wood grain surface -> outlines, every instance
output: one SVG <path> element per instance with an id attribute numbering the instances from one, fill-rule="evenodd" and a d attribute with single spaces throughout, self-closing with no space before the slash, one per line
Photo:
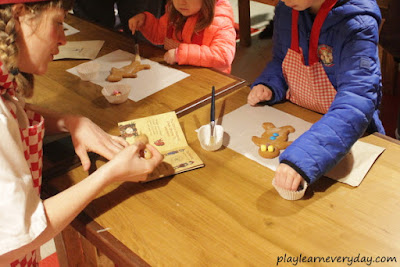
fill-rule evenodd
<path id="1" fill-rule="evenodd" d="M 209 121 L 209 107 L 205 106 L 179 118 L 189 144 L 206 164 L 203 168 L 144 184 L 126 183 L 110 186 L 86 208 L 83 214 L 74 221 L 75 228 L 112 260 L 121 263 L 118 253 L 106 253 L 122 246 L 135 259 L 139 258 L 151 266 L 274 266 L 285 257 L 340 257 L 356 258 L 369 257 L 398 257 L 400 250 L 399 240 L 400 236 L 400 192 L 400 145 L 395 140 L 377 135 L 366 136 L 361 140 L 387 148 L 371 169 L 360 186 L 356 188 L 324 178 L 309 187 L 304 199 L 297 201 L 288 201 L 281 198 L 270 183 L 275 172 L 227 148 L 212 152 L 202 150 L 194 130 Z M 215 101 L 217 122 L 224 115 L 246 103 L 249 88 L 245 87 Z M 47 189 L 63 190 L 83 179 L 87 174 L 79 167 L 62 176 L 52 179 Z M 311 122 L 317 121 L 322 116 L 289 103 L 283 103 L 274 107 Z M 317 263 L 302 263 L 297 266 L 349 266 L 344 263 L 321 262 Z M 134 266 L 133 260 L 127 260 L 120 266 Z M 394 262 L 378 264 L 380 266 L 394 266 Z M 95 162 L 98 167 L 105 163 L 100 159 Z M 293 264 L 280 262 L 279 266 L 293 266 Z M 108 229 L 98 234 L 95 229 Z"/>

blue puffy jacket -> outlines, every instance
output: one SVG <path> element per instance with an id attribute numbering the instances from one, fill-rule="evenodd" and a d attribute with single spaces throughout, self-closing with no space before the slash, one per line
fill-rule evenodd
<path id="1" fill-rule="evenodd" d="M 380 11 L 375 0 L 339 0 L 335 6 L 328 15 L 321 29 L 319 45 L 325 44 L 333 48 L 333 66 L 323 66 L 329 78 L 337 93 L 327 113 L 306 132 L 291 144 L 280 156 L 280 162 L 288 164 L 296 170 L 307 182 L 312 183 L 338 163 L 357 140 L 365 131 L 385 133 L 380 119 L 378 109 L 381 99 L 381 79 L 380 64 L 378 56 L 378 28 L 381 21 Z M 275 12 L 273 44 L 273 58 L 261 74 L 252 85 L 263 84 L 269 87 L 273 92 L 273 98 L 266 104 L 273 104 L 285 100 L 287 85 L 282 73 L 282 62 L 291 43 L 291 10 L 281 2 L 277 6 Z M 299 12 L 299 44 L 303 51 L 306 65 L 308 62 L 309 38 L 314 16 L 306 10 Z"/>

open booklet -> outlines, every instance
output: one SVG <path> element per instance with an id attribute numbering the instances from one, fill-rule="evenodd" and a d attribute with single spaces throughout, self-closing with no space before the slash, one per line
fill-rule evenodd
<path id="1" fill-rule="evenodd" d="M 147 135 L 150 144 L 156 147 L 160 153 L 164 155 L 164 160 L 148 177 L 146 181 L 150 181 L 164 177 L 199 168 L 204 166 L 203 162 L 188 144 L 185 137 L 175 112 L 168 112 L 161 114 L 137 119 L 118 123 L 119 128 L 121 135 L 130 144 L 134 143 L 136 137 L 142 134 Z"/>

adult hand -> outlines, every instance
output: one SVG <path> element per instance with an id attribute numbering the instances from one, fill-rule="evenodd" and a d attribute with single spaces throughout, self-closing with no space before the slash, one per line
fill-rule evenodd
<path id="1" fill-rule="evenodd" d="M 91 151 L 101 155 L 109 160 L 113 158 L 116 154 L 129 145 L 123 138 L 116 136 L 110 135 L 105 132 L 98 126 L 89 119 L 81 116 L 68 116 L 65 120 L 66 127 L 70 133 L 76 153 L 80 159 L 84 170 L 87 171 L 90 166 L 90 161 L 87 152 Z"/>
<path id="2" fill-rule="evenodd" d="M 136 34 L 134 33 L 141 28 L 145 21 L 145 17 L 146 18 L 144 13 L 139 13 L 141 14 L 138 14 L 129 19 L 128 24 L 130 31 L 131 29 L 132 34 Z"/>
<path id="3" fill-rule="evenodd" d="M 167 63 L 172 65 L 176 63 L 176 49 L 171 49 L 167 51 L 164 55 L 164 59 Z"/>
<path id="4" fill-rule="evenodd" d="M 271 100 L 272 96 L 272 91 L 266 86 L 262 84 L 257 84 L 259 85 L 254 86 L 250 92 L 248 96 L 248 105 L 249 103 L 252 107 L 253 106 L 260 102 L 265 101 Z"/>
<path id="5" fill-rule="evenodd" d="M 301 182 L 303 181 L 303 179 L 300 174 L 296 172 L 293 168 L 286 164 L 282 163 L 280 164 L 279 164 L 274 177 L 276 185 L 287 190 L 293 191 L 297 191 Z"/>
<path id="6" fill-rule="evenodd" d="M 163 157 L 157 149 L 152 146 L 148 144 L 146 145 L 140 142 L 129 146 L 124 149 L 120 152 L 110 161 L 104 166 L 107 166 L 109 175 L 107 176 L 112 180 L 109 182 L 124 181 L 129 181 L 133 182 L 144 181 L 147 177 L 147 175 L 153 171 L 162 161 Z M 150 159 L 146 159 L 142 157 L 144 149 L 148 149 L 152 155 Z"/>

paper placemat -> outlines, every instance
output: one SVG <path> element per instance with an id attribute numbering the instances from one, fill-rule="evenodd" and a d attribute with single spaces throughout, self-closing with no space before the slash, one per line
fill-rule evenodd
<path id="1" fill-rule="evenodd" d="M 75 28 L 64 22 L 63 24 L 64 32 L 65 36 L 69 36 L 74 34 L 80 32 L 79 30 Z"/>
<path id="2" fill-rule="evenodd" d="M 137 73 L 137 78 L 126 78 L 116 83 L 129 84 L 132 88 L 129 98 L 134 101 L 139 101 L 185 78 L 190 76 L 189 74 L 173 68 L 168 67 L 147 59 L 142 59 L 142 64 L 148 64 L 152 67 L 148 70 L 144 70 Z M 110 73 L 112 67 L 120 68 L 129 64 L 134 60 L 134 54 L 121 50 L 117 50 L 94 60 L 100 64 L 100 69 L 98 77 L 94 80 L 90 81 L 103 87 L 107 84 L 111 84 L 106 79 Z M 76 67 L 66 70 L 69 72 L 78 76 L 76 71 Z"/>
<path id="3" fill-rule="evenodd" d="M 324 175 L 340 182 L 348 184 L 352 186 L 359 186 L 363 179 L 366 175 L 378 157 L 385 149 L 385 148 L 374 145 L 360 141 L 357 141 L 353 146 L 349 152 L 334 168 Z"/>
<path id="4" fill-rule="evenodd" d="M 289 114 L 269 106 L 259 106 L 253 107 L 247 104 L 222 117 L 222 125 L 225 132 L 229 137 L 224 139 L 224 146 L 225 146 L 241 154 L 254 161 L 275 171 L 279 163 L 279 157 L 271 159 L 265 159 L 258 154 L 258 148 L 251 140 L 252 136 L 260 136 L 265 131 L 262 127 L 263 122 L 271 122 L 277 127 L 281 127 L 289 124 L 295 128 L 295 132 L 289 134 L 289 141 L 293 141 L 310 128 L 312 124 Z M 357 141 L 345 158 L 328 173 L 325 176 L 353 186 L 358 186 L 361 182 L 377 158 L 384 150 L 384 148 L 369 144 L 361 141 Z"/>
<path id="5" fill-rule="evenodd" d="M 65 59 L 92 59 L 92 60 L 96 58 L 103 45 L 105 41 L 103 40 L 91 40 L 89 41 L 70 41 L 66 43 L 66 45 L 59 47 L 59 54 L 54 56 L 54 60 Z"/>

